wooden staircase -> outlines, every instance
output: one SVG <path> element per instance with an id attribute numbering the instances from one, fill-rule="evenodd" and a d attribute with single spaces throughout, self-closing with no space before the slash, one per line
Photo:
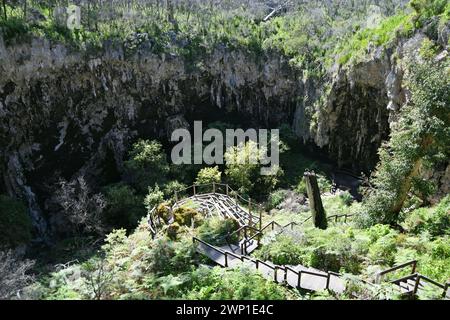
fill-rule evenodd
<path id="1" fill-rule="evenodd" d="M 412 260 L 385 270 L 377 274 L 376 283 L 381 283 L 383 279 L 387 275 L 397 271 L 403 269 L 411 267 L 411 271 L 410 274 L 401 278 L 388 281 L 397 286 L 400 293 L 404 295 L 409 295 L 416 296 L 422 294 L 431 293 L 442 290 L 442 298 L 446 299 L 450 299 L 450 282 L 443 284 L 429 278 L 428 277 L 416 272 L 417 262 L 416 260 Z"/>
<path id="2" fill-rule="evenodd" d="M 220 266 L 228 268 L 236 268 L 240 266 L 245 265 L 260 272 L 262 276 L 277 283 L 286 285 L 293 288 L 302 289 L 310 291 L 314 291 L 331 290 L 335 292 L 340 293 L 345 290 L 345 284 L 339 274 L 331 272 L 325 272 L 311 268 L 308 268 L 300 265 L 296 266 L 282 266 L 276 265 L 268 261 L 264 261 L 250 257 L 246 255 L 238 254 L 229 250 L 228 246 L 218 247 L 212 245 L 195 237 L 194 236 L 193 240 L 198 252 L 206 256 Z"/>

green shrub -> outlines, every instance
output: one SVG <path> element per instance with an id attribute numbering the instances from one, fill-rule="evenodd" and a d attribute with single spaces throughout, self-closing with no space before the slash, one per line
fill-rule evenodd
<path id="1" fill-rule="evenodd" d="M 196 300 L 214 300 L 218 299 L 223 300 L 283 300 L 289 297 L 288 291 L 282 287 L 269 280 L 264 279 L 257 271 L 244 267 L 236 269 L 223 269 L 218 267 L 211 269 L 201 267 L 192 273 L 188 287 L 183 295 L 183 299 Z"/>
<path id="2" fill-rule="evenodd" d="M 167 174 L 169 173 L 169 166 L 162 146 L 158 141 L 140 140 L 133 145 L 130 154 L 130 159 L 125 162 L 125 167 L 129 173 L 132 182 L 141 192 L 145 192 L 149 186 L 153 186 L 157 183 L 165 182 L 167 178 Z"/>
<path id="3" fill-rule="evenodd" d="M 198 237 L 202 240 L 213 245 L 219 246 L 227 244 L 226 240 L 226 236 L 227 236 L 235 231 L 240 227 L 237 221 L 233 219 L 223 219 L 215 217 L 214 218 L 206 219 L 204 223 L 198 228 Z M 230 240 L 233 243 L 238 241 L 237 234 Z"/>
<path id="4" fill-rule="evenodd" d="M 198 184 L 205 184 L 220 183 L 221 181 L 221 173 L 218 166 L 214 166 L 216 167 L 204 168 L 202 169 L 198 172 L 197 177 L 195 183 Z"/>
<path id="5" fill-rule="evenodd" d="M 0 247 L 4 246 L 9 247 L 14 247 L 21 244 L 25 244 L 31 240 L 32 236 L 32 223 L 26 207 L 23 203 L 19 201 L 4 195 L 0 195 Z"/>
<path id="6" fill-rule="evenodd" d="M 434 237 L 446 235 L 450 235 L 450 196 L 446 196 L 435 208 L 420 208 L 415 210 L 408 214 L 402 226 L 410 232 L 417 234 L 424 232 L 427 232 Z"/>
<path id="7" fill-rule="evenodd" d="M 160 189 L 158 185 L 155 185 L 154 188 L 148 187 L 148 193 L 145 197 L 144 202 L 144 204 L 148 212 L 149 212 L 155 207 L 161 204 L 164 200 L 164 194 Z"/>
<path id="8" fill-rule="evenodd" d="M 200 225 L 202 220 L 201 215 L 197 210 L 187 207 L 182 206 L 184 207 L 179 207 L 174 210 L 174 220 L 181 226 L 191 226 L 193 222 L 195 226 Z"/>
<path id="9" fill-rule="evenodd" d="M 373 264 L 384 265 L 392 266 L 395 261 L 395 256 L 397 251 L 396 236 L 394 233 L 389 233 L 389 234 L 381 237 L 374 243 L 370 246 L 368 256 L 370 260 Z"/>
<path id="10" fill-rule="evenodd" d="M 153 243 L 148 256 L 146 257 L 149 264 L 150 271 L 159 276 L 163 276 L 165 275 L 185 272 L 190 271 L 195 260 L 195 249 L 191 239 L 183 239 L 177 242 L 167 241 L 167 239 L 158 239 Z"/>
<path id="11" fill-rule="evenodd" d="M 160 203 L 156 208 L 154 214 L 167 224 L 168 222 L 169 224 L 171 217 L 172 219 L 172 214 L 170 205 L 167 203 Z"/>
<path id="12" fill-rule="evenodd" d="M 286 197 L 286 191 L 284 190 L 277 190 L 277 191 L 270 193 L 267 203 L 267 209 L 269 210 L 273 209 L 277 207 L 283 202 Z"/>
<path id="13" fill-rule="evenodd" d="M 176 222 L 175 221 L 174 223 L 167 225 L 165 229 L 166 234 L 168 237 L 170 239 L 174 241 L 177 240 L 178 234 L 180 230 L 180 224 Z"/>
<path id="14" fill-rule="evenodd" d="M 269 244 L 264 245 L 254 253 L 254 256 L 258 258 L 263 261 L 270 261 L 278 265 L 296 265 L 300 264 L 305 265 L 307 262 L 309 257 L 308 254 L 308 249 L 296 242 L 293 238 L 289 236 L 281 235 Z"/>
<path id="15" fill-rule="evenodd" d="M 175 192 L 177 192 L 186 188 L 186 185 L 176 180 L 175 180 L 168 182 L 164 187 L 164 195 L 166 199 L 175 200 Z"/>
<path id="16" fill-rule="evenodd" d="M 103 213 L 105 218 L 105 222 L 110 226 L 114 228 L 125 228 L 129 230 L 135 228 L 140 220 L 145 214 L 145 209 L 142 202 L 142 198 L 136 195 L 133 189 L 126 185 L 122 184 L 114 184 L 106 187 L 104 193 L 107 201 L 107 205 Z"/>
<path id="17" fill-rule="evenodd" d="M 349 206 L 352 204 L 353 200 L 353 198 L 350 192 L 346 191 L 339 194 L 339 197 L 344 205 Z"/>

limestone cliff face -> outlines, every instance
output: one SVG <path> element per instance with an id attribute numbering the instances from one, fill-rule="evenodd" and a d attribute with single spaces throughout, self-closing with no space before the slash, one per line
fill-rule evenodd
<path id="1" fill-rule="evenodd" d="M 66 47 L 36 38 L 31 43 L 6 48 L 0 38 L 0 172 L 1 176 L 0 191 L 26 199 L 38 231 L 42 234 L 46 228 L 42 212 L 45 194 L 57 175 L 69 179 L 73 176 L 81 173 L 92 180 L 101 178 L 105 167 L 111 167 L 121 175 L 126 151 L 132 141 L 138 137 L 167 139 L 174 127 L 187 125 L 194 120 L 215 121 L 238 116 L 244 125 L 255 127 L 276 127 L 291 120 L 296 107 L 297 99 L 303 90 L 298 73 L 290 68 L 283 57 L 271 56 L 256 59 L 243 52 L 219 49 L 190 64 L 180 57 L 164 55 L 156 55 L 145 49 L 138 50 L 131 56 L 124 57 L 124 51 L 121 45 L 106 43 L 104 52 L 92 56 L 70 51 Z"/>
<path id="2" fill-rule="evenodd" d="M 121 43 L 105 43 L 103 51 L 91 55 L 40 39 L 21 45 L 6 47 L 0 37 L 0 192 L 27 200 L 39 237 L 46 235 L 49 218 L 46 214 L 45 200 L 49 195 L 49 188 L 59 176 L 69 179 L 82 173 L 91 182 L 102 183 L 107 175 L 123 175 L 123 162 L 130 144 L 137 138 L 157 138 L 167 142 L 173 129 L 181 126 L 188 127 L 194 120 L 231 122 L 237 120 L 242 127 L 274 128 L 284 123 L 290 124 L 302 142 L 316 144 L 340 165 L 358 170 L 372 170 L 377 161 L 377 151 L 382 141 L 389 137 L 389 121 L 394 121 L 396 111 L 404 103 L 405 95 L 402 83 L 403 72 L 394 57 L 417 47 L 418 39 L 398 45 L 395 49 L 376 49 L 368 59 L 349 68 L 338 68 L 330 77 L 330 85 L 326 86 L 292 68 L 283 56 L 274 54 L 256 58 L 246 52 L 221 48 L 190 61 L 178 56 L 153 54 L 144 43 L 132 54 L 126 53 Z"/>

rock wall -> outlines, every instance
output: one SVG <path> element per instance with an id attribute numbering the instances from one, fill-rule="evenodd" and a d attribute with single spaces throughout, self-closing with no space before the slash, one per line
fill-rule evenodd
<path id="1" fill-rule="evenodd" d="M 215 121 L 233 117 L 252 127 L 275 127 L 290 121 L 295 111 L 297 100 L 303 89 L 298 72 L 291 69 L 282 56 L 267 56 L 257 59 L 244 52 L 228 50 L 221 48 L 191 63 L 179 57 L 153 54 L 144 47 L 125 59 L 122 45 L 106 42 L 104 51 L 93 56 L 71 51 L 62 45 L 50 43 L 42 39 L 34 39 L 31 43 L 7 47 L 0 40 L 0 170 L 2 178 L 0 192 L 27 199 L 37 229 L 41 235 L 46 228 L 41 208 L 49 187 L 59 175 L 67 179 L 81 173 L 94 182 L 101 177 L 105 162 L 112 160 L 117 174 L 121 174 L 126 151 L 132 141 L 138 137 L 167 139 L 174 127 L 188 124 L 194 120 Z"/>

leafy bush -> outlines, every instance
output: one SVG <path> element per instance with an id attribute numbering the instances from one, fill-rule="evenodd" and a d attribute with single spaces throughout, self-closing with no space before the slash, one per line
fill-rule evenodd
<path id="1" fill-rule="evenodd" d="M 214 167 L 208 168 L 204 168 L 199 171 L 195 182 L 197 184 L 205 184 L 220 183 L 221 181 L 221 173 L 217 165 Z"/>
<path id="2" fill-rule="evenodd" d="M 233 219 L 223 219 L 217 217 L 206 220 L 198 229 L 198 237 L 202 240 L 213 245 L 221 246 L 226 244 L 226 236 L 232 233 L 238 229 L 239 225 L 237 221 Z M 230 240 L 233 242 L 237 242 L 237 235 L 236 237 Z"/>
<path id="3" fill-rule="evenodd" d="M 194 259 L 195 249 L 191 240 L 189 239 L 184 239 L 178 242 L 172 242 L 165 239 L 157 239 L 152 245 L 147 260 L 149 264 L 150 271 L 159 276 L 184 272 L 191 270 Z"/>
<path id="4" fill-rule="evenodd" d="M 422 64 L 415 62 L 411 62 L 407 75 L 408 86 L 411 91 L 411 100 L 409 104 L 401 109 L 398 120 L 393 128 L 390 141 L 379 150 L 381 160 L 371 181 L 375 187 L 364 202 L 364 211 L 360 216 L 362 225 L 372 225 L 377 223 L 394 224 L 398 223 L 401 217 L 400 213 L 411 189 L 420 190 L 426 197 L 428 188 L 422 191 L 417 181 L 421 181 L 419 173 L 424 166 L 430 167 L 441 159 L 448 159 L 450 155 L 448 147 L 450 140 L 449 130 L 450 122 L 448 115 L 448 101 L 450 101 L 450 81 L 448 75 L 448 61 L 441 64 L 426 62 Z"/>
<path id="5" fill-rule="evenodd" d="M 179 225 L 184 226 L 191 226 L 193 222 L 194 226 L 196 226 L 200 224 L 202 220 L 200 213 L 196 210 L 191 208 L 182 206 L 175 209 L 173 215 L 174 213 L 174 219 Z"/>
<path id="6" fill-rule="evenodd" d="M 0 246 L 12 247 L 29 242 L 32 236 L 32 223 L 26 207 L 23 203 L 19 201 L 4 195 L 0 195 Z"/>
<path id="7" fill-rule="evenodd" d="M 186 185 L 176 180 L 174 180 L 169 182 L 164 185 L 164 194 L 166 198 L 174 201 L 175 199 L 175 192 L 177 192 L 186 188 Z"/>
<path id="8" fill-rule="evenodd" d="M 305 265 L 308 261 L 309 257 L 308 253 L 308 249 L 303 246 L 297 242 L 290 236 L 280 236 L 270 243 L 271 244 L 264 245 L 254 253 L 254 256 L 258 258 L 263 261 L 270 261 L 278 265 L 296 265 L 300 264 Z"/>
<path id="9" fill-rule="evenodd" d="M 214 300 L 218 299 L 222 300 L 281 300 L 289 297 L 287 290 L 271 281 L 265 279 L 257 272 L 248 268 L 244 267 L 237 269 L 222 269 L 217 267 L 212 269 L 201 267 L 192 273 L 189 283 L 189 287 L 183 295 L 183 299 L 196 300 Z"/>
<path id="10" fill-rule="evenodd" d="M 148 212 L 149 212 L 156 206 L 160 205 L 164 200 L 164 194 L 160 189 L 158 185 L 155 185 L 154 188 L 148 187 L 148 193 L 145 198 L 144 200 L 144 204 Z"/>
<path id="11" fill-rule="evenodd" d="M 432 208 L 419 208 L 408 214 L 402 226 L 411 232 L 418 234 L 427 231 L 431 235 L 435 237 L 445 235 L 450 235 L 450 196 L 446 196 L 436 207 Z"/>
<path id="12" fill-rule="evenodd" d="M 286 191 L 284 190 L 277 190 L 277 191 L 270 193 L 269 198 L 268 196 L 267 209 L 269 210 L 273 209 L 277 207 L 283 202 L 286 197 Z"/>
<path id="13" fill-rule="evenodd" d="M 370 260 L 373 264 L 384 265 L 392 266 L 395 261 L 395 256 L 397 252 L 396 234 L 392 232 L 381 237 L 374 242 L 370 247 L 368 256 Z"/>
<path id="14" fill-rule="evenodd" d="M 247 195 L 252 194 L 262 195 L 266 194 L 275 188 L 279 181 L 279 177 L 284 173 L 278 166 L 273 169 L 273 175 L 261 175 L 261 170 L 262 166 L 260 162 L 264 157 L 266 151 L 265 148 L 259 148 L 257 144 L 253 141 L 249 141 L 244 145 L 240 145 L 236 147 L 231 147 L 225 152 L 226 168 L 225 172 L 227 177 L 231 184 L 237 187 L 239 192 Z"/>
<path id="15" fill-rule="evenodd" d="M 145 209 L 142 202 L 142 198 L 136 195 L 133 189 L 126 185 L 122 184 L 114 184 L 106 187 L 104 192 L 106 197 L 107 205 L 104 211 L 105 222 L 109 225 L 115 228 L 125 228 L 129 230 L 136 227 L 139 221 L 145 214 Z"/>
<path id="16" fill-rule="evenodd" d="M 171 208 L 168 203 L 162 203 L 157 206 L 155 211 L 155 215 L 160 218 L 167 224 L 169 223 L 172 216 Z"/>
<path id="17" fill-rule="evenodd" d="M 164 151 L 161 144 L 157 141 L 140 140 L 133 145 L 130 154 L 130 159 L 125 162 L 125 168 L 128 170 L 131 181 L 141 192 L 145 192 L 148 187 L 165 181 L 169 172 L 169 168 Z"/>

